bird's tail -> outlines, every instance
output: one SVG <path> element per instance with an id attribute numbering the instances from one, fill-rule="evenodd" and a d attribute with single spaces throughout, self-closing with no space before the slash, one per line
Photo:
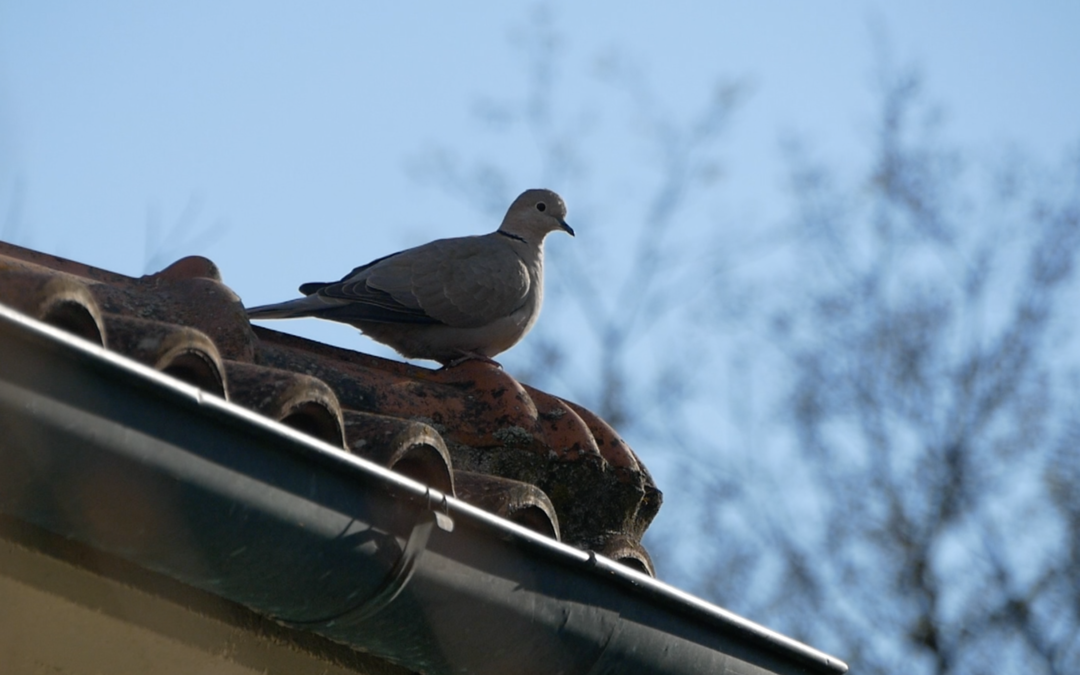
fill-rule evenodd
<path id="1" fill-rule="evenodd" d="M 245 309 L 249 319 L 277 319 L 298 318 L 318 315 L 322 311 L 327 310 L 327 303 L 322 301 L 316 296 L 312 296 L 283 302 L 259 306 Z"/>

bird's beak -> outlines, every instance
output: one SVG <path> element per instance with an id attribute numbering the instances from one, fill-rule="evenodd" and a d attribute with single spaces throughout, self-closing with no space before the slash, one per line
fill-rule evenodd
<path id="1" fill-rule="evenodd" d="M 566 232 L 572 236 L 576 236 L 574 230 L 564 220 L 560 219 L 559 222 L 561 226 Z"/>

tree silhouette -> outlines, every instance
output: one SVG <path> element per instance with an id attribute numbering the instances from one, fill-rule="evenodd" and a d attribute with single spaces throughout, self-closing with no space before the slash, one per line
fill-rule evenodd
<path id="1" fill-rule="evenodd" d="M 540 326 L 506 363 L 519 378 L 573 397 L 613 423 L 650 463 L 661 458 L 672 481 L 659 487 L 680 497 L 681 513 L 647 538 L 661 576 L 745 615 L 846 658 L 859 673 L 1069 672 L 1080 660 L 1080 437 L 1076 338 L 1067 309 L 1078 299 L 1074 265 L 1080 244 L 1080 155 L 1049 168 L 1012 151 L 987 159 L 951 146 L 942 135 L 940 116 L 923 102 L 916 74 L 884 68 L 870 159 L 862 173 L 829 169 L 798 143 L 789 143 L 791 218 L 774 226 L 740 227 L 711 215 L 712 198 L 724 188 L 724 131 L 731 123 L 745 88 L 720 82 L 699 109 L 685 119 L 663 109 L 627 58 L 600 57 L 593 65 L 599 99 L 553 108 L 562 76 L 558 34 L 548 10 L 539 8 L 515 44 L 522 45 L 529 88 L 521 99 L 482 101 L 477 119 L 515 152 L 496 161 L 470 149 L 435 146 L 414 162 L 417 174 L 496 216 L 529 175 L 541 175 L 545 187 L 575 186 L 570 215 L 581 236 L 548 261 L 551 296 Z M 595 139 L 615 136 L 624 155 L 612 159 L 592 154 Z M 520 166 L 525 145 L 535 166 Z"/>
<path id="2" fill-rule="evenodd" d="M 792 180 L 800 261 L 770 319 L 772 339 L 791 378 L 775 422 L 788 436 L 784 473 L 791 478 L 778 492 L 726 499 L 725 507 L 753 514 L 762 536 L 715 545 L 715 577 L 749 563 L 743 582 L 763 593 L 732 602 L 776 618 L 777 626 L 848 655 L 861 672 L 1069 672 L 1080 660 L 1077 581 L 1077 453 L 1069 412 L 1074 407 L 1077 346 L 1067 309 L 1076 297 L 1074 265 L 1080 245 L 1080 157 L 1073 155 L 1059 168 L 1044 171 L 1014 155 L 992 163 L 988 169 L 942 141 L 919 98 L 919 77 L 903 72 L 885 74 L 874 161 L 865 177 L 843 186 L 833 173 L 794 152 Z M 731 585 L 716 579 L 705 583 L 731 594 Z"/>

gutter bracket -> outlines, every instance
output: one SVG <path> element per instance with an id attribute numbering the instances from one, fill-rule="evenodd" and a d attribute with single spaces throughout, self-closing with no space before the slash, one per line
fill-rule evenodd
<path id="1" fill-rule="evenodd" d="M 424 508 L 418 516 L 408 537 L 397 563 L 373 594 L 359 604 L 342 613 L 341 616 L 348 614 L 354 619 L 359 620 L 370 618 L 386 607 L 402 592 L 414 573 L 417 564 L 426 546 L 432 530 L 438 519 L 438 514 L 430 508 Z"/>
<path id="2" fill-rule="evenodd" d="M 438 506 L 439 510 L 432 506 L 432 499 L 431 488 L 429 487 L 425 495 L 428 510 L 434 514 L 436 525 L 442 530 L 446 532 L 452 532 L 454 528 L 454 522 L 449 513 L 449 506 L 446 493 L 441 494 L 441 502 Z"/>
<path id="3" fill-rule="evenodd" d="M 333 615 L 316 619 L 298 620 L 285 620 L 290 624 L 305 625 L 332 623 L 348 615 L 351 620 L 365 620 L 375 615 L 389 605 L 404 589 L 410 580 L 424 551 L 434 526 L 447 532 L 454 531 L 454 522 L 449 514 L 449 506 L 446 494 L 441 494 L 441 499 L 437 503 L 429 487 L 424 497 L 425 503 L 412 527 L 398 560 L 379 586 L 369 597 L 346 609 Z"/>
<path id="4" fill-rule="evenodd" d="M 371 617 L 386 607 L 402 592 L 414 573 L 417 564 L 427 545 L 433 526 L 437 525 L 442 531 L 453 532 L 454 522 L 450 516 L 447 495 L 436 492 L 441 495 L 441 500 L 436 505 L 430 486 L 425 493 L 426 506 L 420 513 L 409 535 L 401 555 L 392 571 L 371 597 L 348 612 L 354 620 L 362 620 Z"/>

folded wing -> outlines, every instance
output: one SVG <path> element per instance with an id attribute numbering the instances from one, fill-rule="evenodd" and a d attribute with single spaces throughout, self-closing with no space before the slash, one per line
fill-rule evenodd
<path id="1" fill-rule="evenodd" d="M 348 302 L 329 306 L 326 313 L 339 321 L 366 321 L 388 323 L 442 324 L 463 328 L 481 327 L 511 314 L 526 303 L 531 284 L 528 268 L 510 248 L 490 235 L 440 240 L 377 260 L 355 269 L 338 283 L 306 284 L 299 289 L 304 293 Z"/>

